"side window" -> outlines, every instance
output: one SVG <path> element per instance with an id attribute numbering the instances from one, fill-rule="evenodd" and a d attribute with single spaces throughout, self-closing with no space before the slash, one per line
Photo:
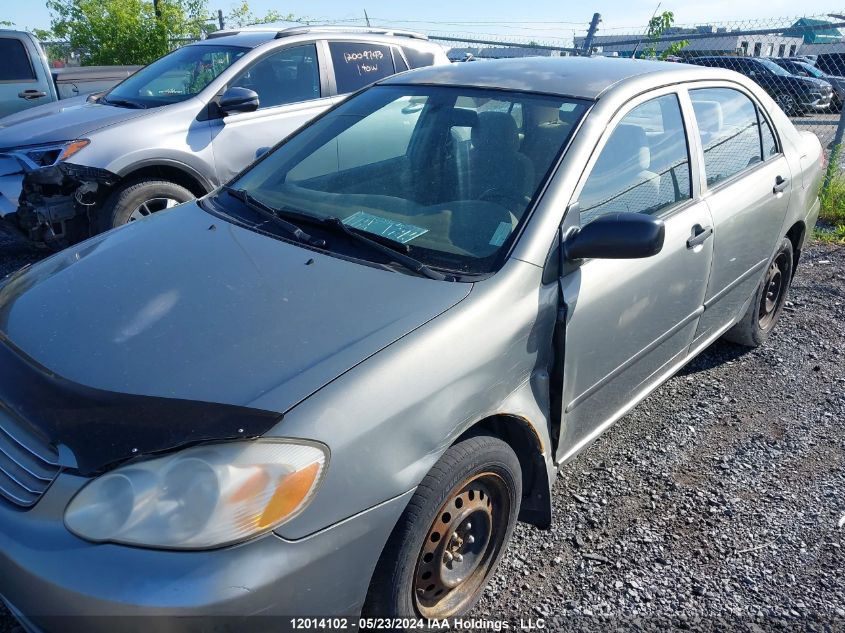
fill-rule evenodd
<path id="1" fill-rule="evenodd" d="M 365 43 L 343 42 L 329 42 L 329 46 L 334 69 L 338 93 L 343 94 L 353 92 L 383 78 L 387 77 L 395 73 L 395 69 L 391 50 L 389 46 Z"/>
<path id="2" fill-rule="evenodd" d="M 394 46 L 392 49 L 395 70 L 397 73 L 402 72 L 409 70 L 408 66 L 405 61 L 398 47 Z"/>
<path id="3" fill-rule="evenodd" d="M 705 171 L 708 185 L 713 185 L 734 175 L 761 160 L 761 141 L 756 106 L 747 96 L 736 90 L 728 88 L 691 89 L 689 92 L 698 124 L 700 138 L 704 154 Z"/>
<path id="4" fill-rule="evenodd" d="M 291 103 L 306 101 L 320 97 L 320 83 L 316 47 L 313 43 L 300 46 L 286 48 L 269 55 L 251 66 L 229 85 L 254 90 L 259 96 L 259 110 Z"/>
<path id="5" fill-rule="evenodd" d="M 413 69 L 430 66 L 434 65 L 434 53 L 423 51 L 410 47 L 404 46 L 402 48 L 410 66 Z"/>
<path id="6" fill-rule="evenodd" d="M 691 197 L 691 181 L 687 142 L 677 95 L 666 95 L 641 104 L 630 111 L 615 128 L 598 158 L 579 196 L 582 226 L 603 214 L 621 212 L 655 214 Z"/>
<path id="7" fill-rule="evenodd" d="M 28 81 L 37 79 L 35 74 L 26 49 L 20 40 L 12 38 L 0 38 L 0 58 L 3 62 L 0 66 L 0 81 Z"/>
<path id="8" fill-rule="evenodd" d="M 773 131 L 769 123 L 762 113 L 758 109 L 758 115 L 760 123 L 760 128 L 762 141 L 763 161 L 779 153 Z"/>

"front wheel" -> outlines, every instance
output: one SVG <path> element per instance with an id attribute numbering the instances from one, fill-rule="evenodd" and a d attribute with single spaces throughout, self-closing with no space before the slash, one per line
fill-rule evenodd
<path id="1" fill-rule="evenodd" d="M 521 499 L 521 472 L 518 458 L 506 443 L 491 436 L 479 436 L 466 439 L 450 447 L 421 482 L 394 529 L 376 567 L 363 612 L 368 617 L 419 617 L 433 619 L 458 617 L 468 612 L 480 597 L 488 579 L 495 569 L 514 528 Z"/>
<path id="2" fill-rule="evenodd" d="M 765 342 L 781 316 L 791 282 L 794 262 L 792 244 L 789 239 L 784 238 L 781 243 L 763 278 L 745 315 L 734 327 L 724 335 L 727 340 L 750 347 L 758 347 Z"/>
<path id="3" fill-rule="evenodd" d="M 790 93 L 782 92 L 775 95 L 775 101 L 787 116 L 799 116 L 801 113 L 797 100 Z"/>
<path id="4" fill-rule="evenodd" d="M 143 179 L 130 182 L 115 190 L 108 198 L 100 214 L 100 230 L 103 231 L 141 219 L 156 212 L 167 209 L 195 198 L 193 194 L 185 188 L 169 181 L 148 179 Z"/>

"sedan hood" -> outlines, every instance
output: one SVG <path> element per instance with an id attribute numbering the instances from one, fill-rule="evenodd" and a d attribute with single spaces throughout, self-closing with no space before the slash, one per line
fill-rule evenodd
<path id="1" fill-rule="evenodd" d="M 74 246 L 13 277 L 0 291 L 0 329 L 15 347 L 48 370 L 83 386 L 121 393 L 245 406 L 274 389 L 271 409 L 282 413 L 344 372 L 462 300 L 470 292 L 470 284 L 434 281 L 377 268 L 322 254 L 241 228 L 204 212 L 196 203 L 189 203 Z"/>
<path id="2" fill-rule="evenodd" d="M 154 110 L 147 110 L 117 107 L 88 101 L 85 95 L 34 107 L 0 119 L 0 149 L 10 149 L 18 147 L 73 140 L 85 136 L 98 129 L 145 115 Z"/>

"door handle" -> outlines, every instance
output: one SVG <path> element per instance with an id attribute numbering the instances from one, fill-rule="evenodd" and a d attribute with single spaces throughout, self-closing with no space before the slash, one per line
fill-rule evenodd
<path id="1" fill-rule="evenodd" d="M 701 224 L 697 224 L 692 227 L 691 236 L 687 241 L 687 248 L 692 249 L 704 243 L 713 233 L 713 228 L 709 226 L 704 228 Z"/>
<path id="2" fill-rule="evenodd" d="M 775 185 L 773 188 L 773 194 L 777 194 L 783 192 L 786 188 L 788 184 L 789 180 L 780 176 L 776 177 Z"/>
<path id="3" fill-rule="evenodd" d="M 34 89 L 28 89 L 18 93 L 18 97 L 28 100 L 33 99 L 41 98 L 46 96 L 46 92 L 40 90 Z"/>

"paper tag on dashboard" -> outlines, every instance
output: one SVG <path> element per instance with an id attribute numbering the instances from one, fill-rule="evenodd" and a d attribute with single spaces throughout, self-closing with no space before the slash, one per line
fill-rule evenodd
<path id="1" fill-rule="evenodd" d="M 501 246 L 506 241 L 512 230 L 512 226 L 510 222 L 501 222 L 491 238 L 488 245 L 497 246 Z"/>

